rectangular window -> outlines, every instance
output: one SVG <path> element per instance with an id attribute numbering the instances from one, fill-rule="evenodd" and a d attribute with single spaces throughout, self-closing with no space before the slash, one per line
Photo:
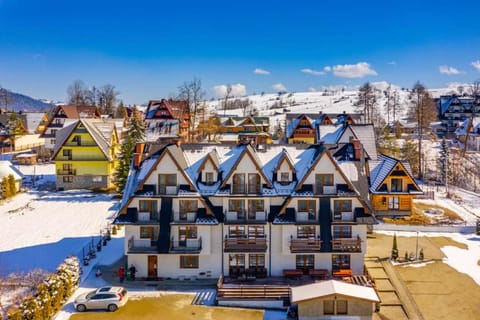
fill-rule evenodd
<path id="1" fill-rule="evenodd" d="M 323 303 L 323 314 L 328 315 L 333 315 L 334 313 L 334 300 L 324 300 Z"/>
<path id="2" fill-rule="evenodd" d="M 102 182 L 102 176 L 93 176 L 92 178 L 92 182 Z"/>
<path id="3" fill-rule="evenodd" d="M 301 212 L 308 212 L 315 213 L 316 211 L 316 201 L 314 200 L 298 200 L 298 211 Z"/>
<path id="4" fill-rule="evenodd" d="M 158 219 L 157 202 L 156 200 L 139 200 L 139 212 L 149 212 L 150 214 L 150 219 L 154 220 L 157 219 Z"/>
<path id="5" fill-rule="evenodd" d="M 336 300 L 336 314 L 339 315 L 344 315 L 348 314 L 348 304 L 347 300 Z"/>
<path id="6" fill-rule="evenodd" d="M 153 239 L 154 237 L 154 232 L 153 227 L 140 227 L 140 238 L 143 239 Z"/>
<path id="7" fill-rule="evenodd" d="M 182 241 L 186 239 L 197 239 L 197 227 L 195 226 L 180 226 L 179 229 L 179 240 Z"/>
<path id="8" fill-rule="evenodd" d="M 256 218 L 256 212 L 263 212 L 264 210 L 264 200 L 262 199 L 254 199 L 252 200 L 248 200 L 248 218 L 251 220 L 255 220 Z"/>
<path id="9" fill-rule="evenodd" d="M 339 214 L 342 212 L 352 212 L 352 200 L 334 200 L 334 214 Z"/>
<path id="10" fill-rule="evenodd" d="M 232 193 L 241 194 L 246 193 L 245 178 L 245 174 L 234 174 L 233 179 L 233 186 Z"/>
<path id="11" fill-rule="evenodd" d="M 392 210 L 399 210 L 399 197 L 389 197 L 389 209 Z"/>
<path id="12" fill-rule="evenodd" d="M 290 182 L 289 173 L 287 172 L 281 172 L 280 175 L 280 182 L 283 183 L 288 183 Z"/>
<path id="13" fill-rule="evenodd" d="M 179 216 L 180 220 L 187 220 L 187 213 L 190 212 L 195 212 L 195 214 L 198 210 L 198 201 L 196 200 L 179 200 Z"/>
<path id="14" fill-rule="evenodd" d="M 392 178 L 391 181 L 391 192 L 402 192 L 402 179 L 396 178 Z"/>
<path id="15" fill-rule="evenodd" d="M 253 239 L 261 238 L 265 238 L 265 233 L 264 226 L 248 226 L 248 238 Z"/>
<path id="16" fill-rule="evenodd" d="M 72 160 L 72 150 L 70 149 L 63 149 L 63 156 L 67 158 L 68 160 Z"/>
<path id="17" fill-rule="evenodd" d="M 230 254 L 229 257 L 229 266 L 232 267 L 245 267 L 245 255 L 243 254 Z"/>
<path id="18" fill-rule="evenodd" d="M 50 144 L 55 145 L 56 143 L 56 139 L 50 139 Z"/>
<path id="19" fill-rule="evenodd" d="M 299 269 L 305 270 L 312 269 L 314 268 L 315 262 L 314 255 L 296 255 L 296 268 Z"/>
<path id="20" fill-rule="evenodd" d="M 167 190 L 167 187 L 176 187 L 177 183 L 177 179 L 176 174 L 159 174 L 158 176 L 159 194 L 166 194 Z"/>
<path id="21" fill-rule="evenodd" d="M 66 183 L 73 183 L 73 176 L 63 176 L 63 182 Z"/>
<path id="22" fill-rule="evenodd" d="M 315 227 L 313 226 L 297 226 L 297 237 L 298 239 L 311 238 L 315 238 Z"/>
<path id="23" fill-rule="evenodd" d="M 336 239 L 348 238 L 352 238 L 352 227 L 350 226 L 335 225 L 334 227 L 333 225 L 333 238 Z"/>
<path id="24" fill-rule="evenodd" d="M 212 172 L 206 172 L 205 175 L 205 181 L 206 179 L 205 183 L 209 185 L 214 184 L 215 180 L 214 182 L 214 173 Z"/>
<path id="25" fill-rule="evenodd" d="M 249 257 L 249 266 L 250 268 L 265 267 L 265 255 L 263 254 L 250 254 Z"/>
<path id="26" fill-rule="evenodd" d="M 180 268 L 185 269 L 198 269 L 199 267 L 199 256 L 180 256 Z"/>
<path id="27" fill-rule="evenodd" d="M 73 165 L 71 164 L 63 164 L 62 167 L 63 170 L 62 174 L 72 175 L 74 174 Z"/>
<path id="28" fill-rule="evenodd" d="M 248 193 L 251 194 L 257 194 L 261 192 L 260 183 L 260 176 L 257 174 L 248 174 Z"/>
<path id="29" fill-rule="evenodd" d="M 348 255 L 332 255 L 332 269 L 335 270 L 346 269 L 350 269 L 350 255 L 346 254 Z"/>
<path id="30" fill-rule="evenodd" d="M 246 238 L 245 226 L 229 226 L 228 233 L 229 238 Z"/>
<path id="31" fill-rule="evenodd" d="M 232 212 L 237 212 L 238 214 L 237 219 L 244 219 L 245 217 L 245 201 L 242 199 L 230 199 L 229 202 L 229 211 Z"/>
<path id="32" fill-rule="evenodd" d="M 315 188 L 316 194 L 323 194 L 323 187 L 326 186 L 333 186 L 333 180 L 334 182 L 333 174 L 316 174 L 315 177 Z"/>

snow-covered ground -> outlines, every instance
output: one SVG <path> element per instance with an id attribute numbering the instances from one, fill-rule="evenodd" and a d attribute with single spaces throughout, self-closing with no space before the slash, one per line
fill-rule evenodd
<path id="1" fill-rule="evenodd" d="M 3 228 L 0 234 L 0 275 L 5 275 L 11 272 L 27 271 L 38 267 L 52 272 L 68 255 L 75 254 L 81 256 L 81 250 L 91 242 L 91 237 L 99 235 L 100 230 L 112 220 L 118 202 L 108 195 L 81 191 L 57 192 L 33 190 L 19 195 L 0 206 L 0 224 Z M 480 285 L 480 267 L 477 263 L 480 259 L 480 237 L 471 234 L 433 233 L 421 233 L 426 236 L 446 236 L 469 246 L 467 250 L 454 247 L 445 247 L 441 249 L 447 257 L 444 261 L 460 272 L 466 273 Z M 96 265 L 110 265 L 123 256 L 124 242 L 122 231 L 109 242 L 89 265 L 83 268 L 81 287 L 73 294 L 72 299 L 81 293 L 106 284 L 104 280 L 95 276 Z M 469 222 L 476 221 L 476 215 L 480 216 L 480 195 L 458 189 L 454 192 L 462 198 L 461 202 L 445 198 L 445 194 L 437 191 L 435 200 L 421 200 L 450 208 Z M 37 166 L 20 166 L 20 170 L 28 176 L 34 174 L 40 178 L 35 185 L 53 181 L 54 165 L 39 165 Z M 55 320 L 67 320 L 74 311 L 71 299 L 57 316 Z M 144 291 L 145 289 L 131 290 L 133 298 L 139 298 L 145 296 L 157 296 L 164 293 L 157 291 Z M 284 318 L 284 312 L 267 311 L 264 318 L 270 320 Z M 416 236 L 416 233 L 396 232 L 397 235 Z"/>

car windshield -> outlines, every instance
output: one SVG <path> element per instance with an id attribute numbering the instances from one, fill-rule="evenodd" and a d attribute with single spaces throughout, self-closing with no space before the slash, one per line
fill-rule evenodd
<path id="1" fill-rule="evenodd" d="M 91 299 L 92 296 L 96 294 L 96 291 L 92 291 L 90 292 L 86 295 L 86 299 Z"/>

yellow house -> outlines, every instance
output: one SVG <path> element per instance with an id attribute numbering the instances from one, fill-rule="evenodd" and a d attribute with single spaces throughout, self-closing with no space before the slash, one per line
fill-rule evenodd
<path id="1" fill-rule="evenodd" d="M 413 177 L 411 169 L 408 163 L 385 155 L 380 155 L 376 161 L 370 161 L 370 186 L 371 202 L 377 216 L 386 215 L 390 216 L 395 215 L 410 215 L 412 208 L 412 200 L 418 195 L 424 194 Z"/>
<path id="2" fill-rule="evenodd" d="M 118 165 L 117 156 L 119 149 L 119 141 L 114 121 L 102 119 L 81 119 L 76 121 L 59 131 L 57 135 L 57 140 L 52 158 L 55 162 L 56 170 L 56 190 L 79 189 L 110 189 L 114 187 L 113 182 L 113 175 Z"/>

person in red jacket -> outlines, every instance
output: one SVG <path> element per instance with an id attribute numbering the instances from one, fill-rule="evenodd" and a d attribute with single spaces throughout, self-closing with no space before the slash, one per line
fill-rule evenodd
<path id="1" fill-rule="evenodd" d="M 123 266 L 120 266 L 117 272 L 118 278 L 119 276 L 120 283 L 123 283 L 125 276 L 125 270 Z"/>

